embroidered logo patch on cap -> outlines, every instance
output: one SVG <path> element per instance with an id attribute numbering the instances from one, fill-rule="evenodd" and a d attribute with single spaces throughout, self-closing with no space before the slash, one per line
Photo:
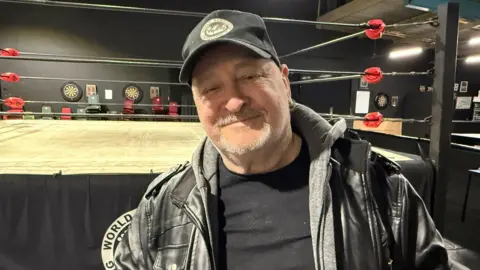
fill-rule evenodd
<path id="1" fill-rule="evenodd" d="M 233 24 L 225 19 L 216 18 L 208 21 L 203 27 L 200 34 L 201 39 L 205 41 L 215 39 L 223 36 L 230 32 L 233 28 Z"/>

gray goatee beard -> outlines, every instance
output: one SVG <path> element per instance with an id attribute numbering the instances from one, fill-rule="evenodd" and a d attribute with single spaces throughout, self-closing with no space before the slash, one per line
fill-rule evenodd
<path id="1" fill-rule="evenodd" d="M 236 155 L 242 155 L 249 152 L 257 150 L 263 147 L 269 139 L 271 134 L 271 127 L 269 124 L 265 123 L 261 130 L 261 136 L 257 139 L 246 145 L 241 145 L 241 146 L 232 144 L 228 139 L 223 136 L 220 136 L 220 141 L 218 146 L 219 150 L 225 153 Z M 215 127 L 219 129 L 222 127 L 241 120 L 260 116 L 264 114 L 260 111 L 251 108 L 245 107 L 240 112 L 226 116 L 217 120 Z"/>
<path id="2" fill-rule="evenodd" d="M 271 126 L 265 123 L 261 131 L 261 136 L 257 139 L 248 144 L 239 146 L 240 145 L 235 145 L 229 142 L 228 139 L 223 136 L 220 137 L 220 143 L 219 147 L 221 151 L 233 155 L 238 156 L 257 150 L 262 148 L 268 141 L 270 137 L 271 133 Z"/>

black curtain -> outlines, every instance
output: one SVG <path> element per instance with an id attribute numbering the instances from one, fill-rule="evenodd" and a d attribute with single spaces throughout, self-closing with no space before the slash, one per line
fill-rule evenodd
<path id="1" fill-rule="evenodd" d="M 81 175 L 59 176 L 31 175 L 0 175 L 0 269 L 11 270 L 76 270 L 92 270 L 115 269 L 108 259 L 127 226 L 132 213 L 127 213 L 136 208 L 147 186 L 157 176 L 152 174 L 144 175 Z"/>

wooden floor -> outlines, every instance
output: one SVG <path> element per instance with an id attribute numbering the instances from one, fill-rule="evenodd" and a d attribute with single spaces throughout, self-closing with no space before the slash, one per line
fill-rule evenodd
<path id="1" fill-rule="evenodd" d="M 191 159 L 193 152 L 204 135 L 203 131 L 199 123 L 183 122 L 153 122 L 131 121 L 72 121 L 50 120 L 9 120 L 0 122 L 0 174 L 50 174 L 57 173 L 61 170 L 63 174 L 140 173 L 161 172 L 177 164 Z"/>

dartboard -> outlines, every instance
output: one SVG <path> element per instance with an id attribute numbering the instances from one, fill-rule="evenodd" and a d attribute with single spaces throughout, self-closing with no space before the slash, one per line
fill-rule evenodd
<path id="1" fill-rule="evenodd" d="M 127 85 L 124 89 L 123 93 L 124 97 L 125 98 L 133 101 L 136 103 L 142 100 L 143 94 L 142 90 L 137 86 L 135 85 Z"/>
<path id="2" fill-rule="evenodd" d="M 83 95 L 83 91 L 81 87 L 77 84 L 74 82 L 67 82 L 62 86 L 61 91 L 62 97 L 67 101 L 71 102 L 75 102 L 79 101 L 82 97 Z"/>
<path id="3" fill-rule="evenodd" d="M 377 109 L 385 109 L 389 104 L 389 98 L 387 94 L 383 93 L 378 93 L 375 98 L 375 105 Z"/>

